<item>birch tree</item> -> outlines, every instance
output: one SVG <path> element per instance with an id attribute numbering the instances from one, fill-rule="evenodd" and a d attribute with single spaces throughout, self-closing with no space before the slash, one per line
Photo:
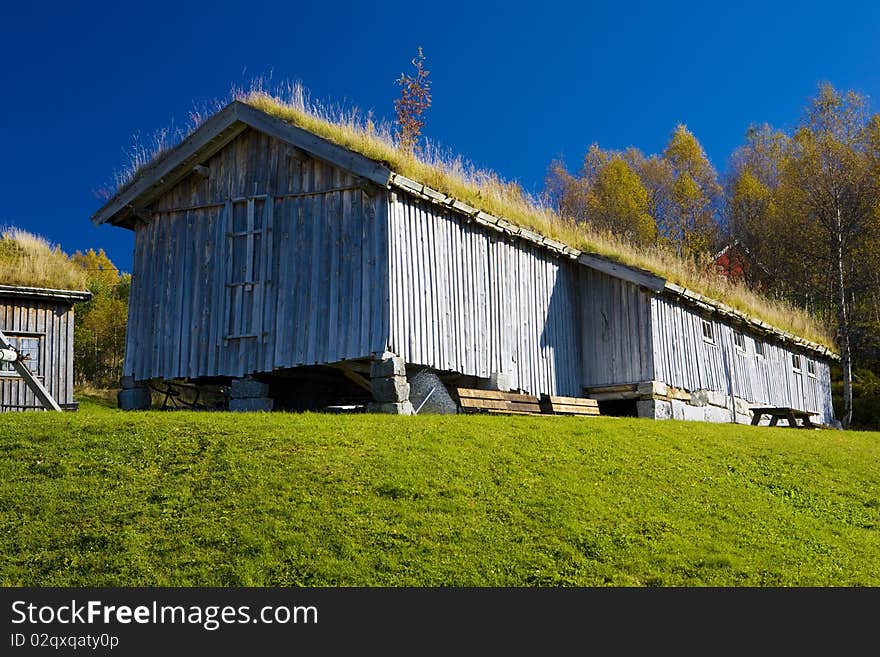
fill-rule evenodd
<path id="1" fill-rule="evenodd" d="M 803 120 L 793 136 L 791 154 L 782 173 L 779 198 L 783 215 L 792 222 L 799 222 L 807 233 L 790 235 L 793 245 L 803 238 L 806 251 L 812 236 L 818 238 L 820 246 L 816 256 L 816 267 L 826 266 L 829 304 L 835 310 L 843 380 L 843 426 L 849 426 L 852 416 L 852 360 L 850 338 L 855 285 L 854 275 L 860 268 L 854 260 L 868 237 L 877 232 L 880 203 L 880 157 L 880 128 L 877 117 L 869 117 L 867 98 L 854 92 L 841 93 L 829 84 L 822 84 L 816 97 L 810 101 Z"/>
<path id="2" fill-rule="evenodd" d="M 715 246 L 718 240 L 718 226 L 716 214 L 722 195 L 722 190 L 715 170 L 695 136 L 681 123 L 675 129 L 663 153 L 672 177 L 665 213 L 656 218 L 661 232 L 680 255 L 692 257 L 705 253 Z"/>
<path id="3" fill-rule="evenodd" d="M 801 279 L 790 276 L 788 254 L 778 247 L 786 243 L 785 236 L 793 228 L 784 222 L 779 212 L 777 196 L 780 184 L 780 175 L 790 154 L 791 138 L 787 135 L 764 124 L 751 126 L 747 131 L 745 144 L 735 150 L 731 157 L 725 183 L 726 202 L 725 207 L 727 236 L 738 242 L 750 254 L 751 266 L 748 271 L 747 280 L 750 284 L 788 298 L 800 297 L 793 282 Z"/>

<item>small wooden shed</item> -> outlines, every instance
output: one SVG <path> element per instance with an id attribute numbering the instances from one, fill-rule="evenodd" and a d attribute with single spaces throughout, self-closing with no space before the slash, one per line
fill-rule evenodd
<path id="1" fill-rule="evenodd" d="M 570 247 L 489 214 L 398 173 L 386 166 L 237 100 L 213 116 L 180 145 L 154 161 L 91 218 L 97 224 L 108 223 L 135 231 L 135 242 L 124 379 L 132 390 L 163 382 L 229 386 L 232 408 L 317 408 L 333 395 L 344 401 L 372 399 L 371 410 L 412 413 L 407 380 L 427 368 L 450 384 L 599 398 L 607 411 L 651 416 L 749 422 L 749 405 L 784 405 L 814 411 L 823 422 L 832 422 L 829 363 L 835 356 L 826 348 L 775 328 L 647 272 Z M 125 402 L 134 408 L 149 401 L 149 395 L 132 391 Z"/>
<path id="2" fill-rule="evenodd" d="M 92 297 L 90 292 L 4 285 L 0 285 L 0 330 L 19 352 L 27 355 L 26 366 L 51 394 L 63 410 L 76 410 L 77 406 L 73 396 L 74 320 L 73 303 L 87 301 Z M 0 412 L 45 408 L 10 362 L 0 362 Z"/>

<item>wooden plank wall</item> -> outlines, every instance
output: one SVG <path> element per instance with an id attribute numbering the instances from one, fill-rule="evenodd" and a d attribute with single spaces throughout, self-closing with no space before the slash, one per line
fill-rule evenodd
<path id="1" fill-rule="evenodd" d="M 15 298 L 0 298 L 0 328 L 8 335 L 14 335 L 20 332 L 41 334 L 42 338 L 41 345 L 41 365 L 38 374 L 49 391 L 60 405 L 73 403 L 73 309 L 70 304 L 43 300 Z M 43 407 L 19 376 L 0 374 L 0 411 L 20 410 L 21 405 Z"/>
<path id="2" fill-rule="evenodd" d="M 655 379 L 685 390 L 712 390 L 732 394 L 752 403 L 773 406 L 788 406 L 817 412 L 823 422 L 830 423 L 834 419 L 831 397 L 829 364 L 801 352 L 802 365 L 801 374 L 792 369 L 792 353 L 798 353 L 778 342 L 769 342 L 754 334 L 744 331 L 744 351 L 734 345 L 735 328 L 715 318 L 711 319 L 716 344 L 710 344 L 703 339 L 701 314 L 670 299 L 654 296 L 652 303 L 652 323 L 654 327 L 654 359 L 656 364 Z M 755 341 L 764 342 L 766 355 L 762 358 L 756 354 Z M 807 359 L 816 363 L 816 377 L 808 375 Z"/>
<path id="3" fill-rule="evenodd" d="M 249 128 L 207 162 L 210 176 L 190 175 L 154 205 L 152 219 L 136 229 L 132 287 L 124 373 L 138 380 L 232 376 L 362 357 L 389 349 L 412 363 L 484 378 L 495 372 L 511 373 L 515 386 L 530 393 L 580 396 L 582 385 L 606 385 L 656 379 L 687 390 L 707 389 L 729 392 L 728 369 L 734 373 L 735 394 L 756 403 L 793 406 L 820 411 L 824 422 L 832 418 L 828 363 L 817 362 L 817 377 L 792 373 L 789 350 L 770 342 L 766 361 L 756 360 L 751 336 L 744 355 L 733 348 L 733 329 L 715 321 L 717 346 L 704 344 L 698 314 L 668 299 L 654 296 L 637 286 L 574 263 L 519 240 L 468 223 L 467 218 L 412 197 L 376 189 L 368 195 L 351 174 L 315 159 L 303 159 L 301 151 Z M 59 403 L 72 398 L 59 391 Z"/>
<path id="4" fill-rule="evenodd" d="M 583 367 L 583 386 L 611 385 L 653 380 L 653 352 L 651 336 L 650 293 L 639 286 L 587 267 L 581 267 L 579 275 L 580 285 Z"/>
<path id="5" fill-rule="evenodd" d="M 580 395 L 580 361 L 575 264 L 529 244 L 467 222 L 466 217 L 401 193 L 390 203 L 390 233 L 391 253 L 390 350 L 404 357 L 407 362 L 479 377 L 489 377 L 494 371 L 512 374 L 514 386 L 530 393 Z"/>
<path id="6" fill-rule="evenodd" d="M 267 135 L 249 129 L 205 163 L 211 172 L 208 178 L 190 175 L 154 205 L 150 223 L 137 227 L 124 373 L 138 380 L 242 375 L 289 367 L 363 357 L 386 348 L 388 331 L 387 195 L 382 189 L 367 195 L 352 176 L 317 159 L 302 160 L 301 153 Z M 260 334 L 257 338 L 228 338 L 237 334 Z M 254 286 L 235 286 L 250 277 Z"/>

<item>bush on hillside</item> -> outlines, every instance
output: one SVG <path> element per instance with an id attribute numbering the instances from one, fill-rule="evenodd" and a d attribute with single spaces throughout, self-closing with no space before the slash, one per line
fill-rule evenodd
<path id="1" fill-rule="evenodd" d="M 85 273 L 88 282 L 87 287 L 93 296 L 90 301 L 77 305 L 74 341 L 74 377 L 77 385 L 87 384 L 100 388 L 118 387 L 124 355 L 128 303 L 131 275 L 118 271 L 102 249 L 97 252 L 90 248 L 86 253 L 76 252 L 71 259 Z"/>

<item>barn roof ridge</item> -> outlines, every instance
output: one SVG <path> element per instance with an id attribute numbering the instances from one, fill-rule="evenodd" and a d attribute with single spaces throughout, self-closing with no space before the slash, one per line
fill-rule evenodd
<path id="1" fill-rule="evenodd" d="M 108 222 L 124 226 L 127 218 L 137 215 L 146 203 L 136 204 L 138 200 L 150 201 L 191 173 L 195 167 L 224 147 L 248 127 L 276 137 L 387 189 L 396 188 L 438 205 L 451 209 L 488 228 L 519 238 L 575 260 L 583 265 L 649 289 L 654 293 L 677 299 L 693 307 L 745 325 L 755 331 L 833 359 L 839 359 L 839 355 L 824 345 L 800 337 L 717 300 L 676 284 L 653 272 L 625 263 L 603 254 L 578 250 L 544 235 L 491 214 L 392 170 L 389 166 L 250 105 L 242 100 L 234 99 L 222 109 L 210 117 L 182 142 L 150 163 L 91 216 L 95 226 Z"/>

